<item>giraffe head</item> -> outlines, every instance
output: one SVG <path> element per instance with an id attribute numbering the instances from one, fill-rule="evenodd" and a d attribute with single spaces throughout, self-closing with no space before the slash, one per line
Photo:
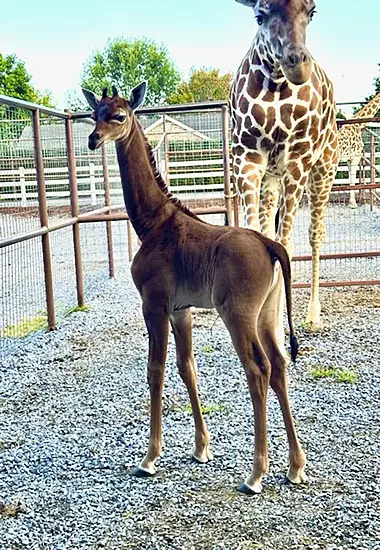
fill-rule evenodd
<path id="1" fill-rule="evenodd" d="M 310 77 L 312 64 L 310 55 L 306 48 L 306 28 L 315 13 L 315 0 L 237 0 L 236 1 L 249 7 L 253 8 L 259 28 L 259 35 L 269 52 L 279 64 L 283 72 L 290 82 L 297 85 L 304 84 Z"/>
<path id="2" fill-rule="evenodd" d="M 107 88 L 103 89 L 103 94 L 101 98 L 97 97 L 94 93 L 86 89 L 82 89 L 89 105 L 94 111 L 92 116 L 95 121 L 95 128 L 89 137 L 88 145 L 90 150 L 95 150 L 104 143 L 110 141 L 116 141 L 128 135 L 132 125 L 133 113 L 142 103 L 144 99 L 147 85 L 145 81 L 132 89 L 129 101 L 120 97 L 115 87 L 112 87 L 113 97 L 107 97 Z"/>

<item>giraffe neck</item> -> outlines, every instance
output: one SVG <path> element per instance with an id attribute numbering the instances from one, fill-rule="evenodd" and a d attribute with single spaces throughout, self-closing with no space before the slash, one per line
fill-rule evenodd
<path id="1" fill-rule="evenodd" d="M 251 68 L 260 68 L 261 72 L 270 80 L 276 82 L 280 82 L 286 78 L 281 68 L 280 64 L 276 59 L 272 45 L 268 42 L 265 39 L 259 32 L 256 36 L 248 53 L 248 57 Z"/>
<path id="2" fill-rule="evenodd" d="M 380 108 L 380 91 L 379 93 L 364 105 L 360 110 L 355 113 L 354 118 L 369 118 L 374 117 Z"/>
<path id="3" fill-rule="evenodd" d="M 143 132 L 141 127 L 136 118 L 133 116 L 131 129 L 128 134 L 116 142 L 116 149 L 121 179 L 125 205 L 132 224 L 141 242 L 154 229 L 158 227 L 179 210 L 192 217 L 199 219 L 196 215 L 191 212 L 177 199 L 169 192 L 165 182 L 159 172 L 155 161 L 153 151 Z"/>

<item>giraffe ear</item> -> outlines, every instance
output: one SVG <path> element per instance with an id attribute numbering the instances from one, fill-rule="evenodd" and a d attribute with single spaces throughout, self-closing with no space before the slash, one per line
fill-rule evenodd
<path id="1" fill-rule="evenodd" d="M 132 109 L 134 111 L 140 107 L 143 102 L 145 98 L 147 87 L 147 81 L 143 81 L 132 90 L 131 95 L 129 101 L 130 106 Z"/>
<path id="2" fill-rule="evenodd" d="M 82 88 L 82 91 L 90 107 L 94 110 L 95 110 L 98 105 L 100 101 L 100 98 L 95 95 L 92 91 Z"/>
<path id="3" fill-rule="evenodd" d="M 257 2 L 257 0 L 236 0 L 237 2 L 249 7 L 254 8 Z"/>

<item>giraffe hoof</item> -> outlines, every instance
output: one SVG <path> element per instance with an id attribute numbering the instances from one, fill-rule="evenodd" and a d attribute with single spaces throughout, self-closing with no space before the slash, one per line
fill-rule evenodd
<path id="1" fill-rule="evenodd" d="M 249 486 L 244 482 L 237 487 L 237 491 L 243 494 L 252 495 L 256 495 L 261 493 L 262 491 L 262 484 L 259 482 L 255 483 L 255 485 L 251 487 Z"/>
<path id="2" fill-rule="evenodd" d="M 213 456 L 208 446 L 200 453 L 196 455 L 195 451 L 192 456 L 192 460 L 199 464 L 205 464 L 209 462 L 213 459 Z"/>
<path id="3" fill-rule="evenodd" d="M 319 320 L 319 321 L 306 320 L 305 329 L 307 332 L 314 333 L 321 332 L 323 329 L 323 322 Z"/>
<path id="4" fill-rule="evenodd" d="M 303 468 L 298 472 L 296 473 L 290 471 L 290 468 L 287 474 L 287 478 L 292 484 L 297 485 L 303 484 L 308 482 L 308 477 Z"/>
<path id="5" fill-rule="evenodd" d="M 139 478 L 146 478 L 153 477 L 155 473 L 155 471 L 153 472 L 150 471 L 140 467 L 135 467 L 130 473 L 131 476 Z"/>
<path id="6" fill-rule="evenodd" d="M 355 203 L 349 203 L 349 208 L 354 209 L 358 208 L 357 207 L 357 204 Z"/>

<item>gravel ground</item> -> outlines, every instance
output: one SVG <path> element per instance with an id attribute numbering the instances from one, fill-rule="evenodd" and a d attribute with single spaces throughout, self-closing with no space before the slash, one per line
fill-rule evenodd
<path id="1" fill-rule="evenodd" d="M 325 327 L 321 334 L 307 334 L 301 323 L 307 307 L 307 293 L 294 290 L 295 317 L 302 351 L 296 365 L 289 367 L 290 399 L 300 438 L 307 454 L 310 484 L 297 488 L 286 483 L 287 444 L 279 406 L 270 392 L 268 407 L 268 431 L 271 469 L 265 477 L 263 494 L 253 497 L 238 494 L 235 488 L 250 470 L 253 447 L 252 411 L 244 375 L 224 327 L 214 312 L 197 312 L 194 316 L 194 339 L 202 404 L 207 408 L 206 421 L 212 436 L 213 462 L 203 466 L 192 463 L 193 425 L 185 390 L 175 368 L 174 341 L 170 339 L 164 400 L 164 450 L 156 477 L 147 481 L 130 477 L 129 470 L 139 462 L 146 448 L 148 435 L 148 390 L 146 380 L 147 335 L 140 311 L 140 302 L 129 275 L 117 280 L 99 280 L 87 313 L 75 313 L 65 319 L 54 333 L 39 333 L 18 342 L 4 353 L 0 371 L 0 549 L 215 550 L 380 549 L 380 443 L 380 349 L 378 337 L 380 317 L 380 289 L 321 290 Z M 351 383 L 337 383 L 332 377 L 315 379 L 311 373 L 312 368 L 329 367 L 346 369 L 358 377 Z"/>

